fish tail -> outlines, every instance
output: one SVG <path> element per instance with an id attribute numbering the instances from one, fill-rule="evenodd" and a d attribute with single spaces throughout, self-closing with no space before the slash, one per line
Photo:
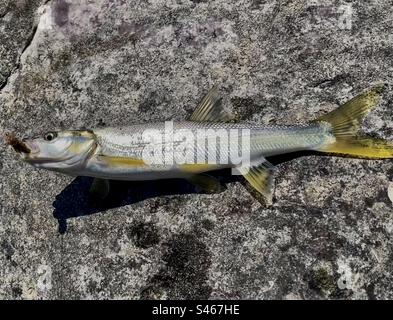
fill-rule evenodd
<path id="1" fill-rule="evenodd" d="M 382 159 L 393 158 L 393 143 L 379 138 L 375 138 L 359 132 L 361 121 L 378 102 L 381 91 L 383 86 L 377 86 L 357 96 L 344 104 L 335 110 L 315 120 L 315 122 L 329 124 L 329 130 L 332 135 L 331 142 L 325 144 L 317 151 L 356 158 Z"/>

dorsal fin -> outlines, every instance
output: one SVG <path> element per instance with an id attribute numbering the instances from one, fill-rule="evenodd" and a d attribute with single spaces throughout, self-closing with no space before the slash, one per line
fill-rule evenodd
<path id="1" fill-rule="evenodd" d="M 194 111 L 189 120 L 197 122 L 226 122 L 230 121 L 233 117 L 222 107 L 221 101 L 222 99 L 219 93 L 216 84 L 206 95 L 202 100 Z"/>

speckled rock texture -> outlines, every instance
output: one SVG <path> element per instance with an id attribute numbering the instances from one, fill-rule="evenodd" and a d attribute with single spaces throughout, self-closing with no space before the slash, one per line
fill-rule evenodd
<path id="1" fill-rule="evenodd" d="M 393 299 L 393 189 L 388 192 L 393 173 L 391 161 L 370 161 L 306 155 L 302 157 L 277 159 L 275 202 L 269 207 L 245 188 L 243 180 L 218 173 L 226 187 L 224 192 L 213 195 L 199 194 L 187 183 L 180 180 L 116 184 L 109 201 L 99 204 L 90 202 L 88 195 L 90 179 L 71 177 L 35 169 L 21 162 L 10 148 L 0 143 L 0 297 L 4 299 L 196 299 Z M 95 0 L 1 0 L 0 8 L 0 134 L 11 131 L 23 136 L 35 135 L 53 129 L 127 125 L 133 123 L 187 118 L 206 91 L 214 84 L 219 84 L 227 107 L 237 114 L 238 120 L 268 125 L 306 122 L 330 110 L 376 83 L 385 83 L 387 87 L 377 108 L 364 122 L 365 131 L 393 140 L 392 102 L 393 58 L 393 2 L 389 0 L 357 1 L 193 0 Z"/>

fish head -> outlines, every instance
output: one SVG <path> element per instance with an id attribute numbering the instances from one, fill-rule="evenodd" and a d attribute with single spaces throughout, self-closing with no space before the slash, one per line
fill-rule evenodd
<path id="1" fill-rule="evenodd" d="M 29 139 L 25 139 L 19 142 L 20 147 L 13 145 L 14 149 L 20 153 L 24 161 L 38 168 L 42 168 L 55 171 L 68 172 L 79 168 L 85 164 L 97 147 L 95 134 L 89 130 L 70 130 L 68 131 L 55 131 L 46 133 L 42 136 Z"/>

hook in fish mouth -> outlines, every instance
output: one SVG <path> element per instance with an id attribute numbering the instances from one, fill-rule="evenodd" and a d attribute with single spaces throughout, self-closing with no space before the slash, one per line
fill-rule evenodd
<path id="1" fill-rule="evenodd" d="M 26 154 L 30 154 L 32 150 L 29 147 L 25 142 L 17 138 L 15 134 L 13 133 L 6 133 L 4 137 L 4 141 L 6 145 L 8 145 L 12 146 L 15 151 L 21 153 Z"/>

